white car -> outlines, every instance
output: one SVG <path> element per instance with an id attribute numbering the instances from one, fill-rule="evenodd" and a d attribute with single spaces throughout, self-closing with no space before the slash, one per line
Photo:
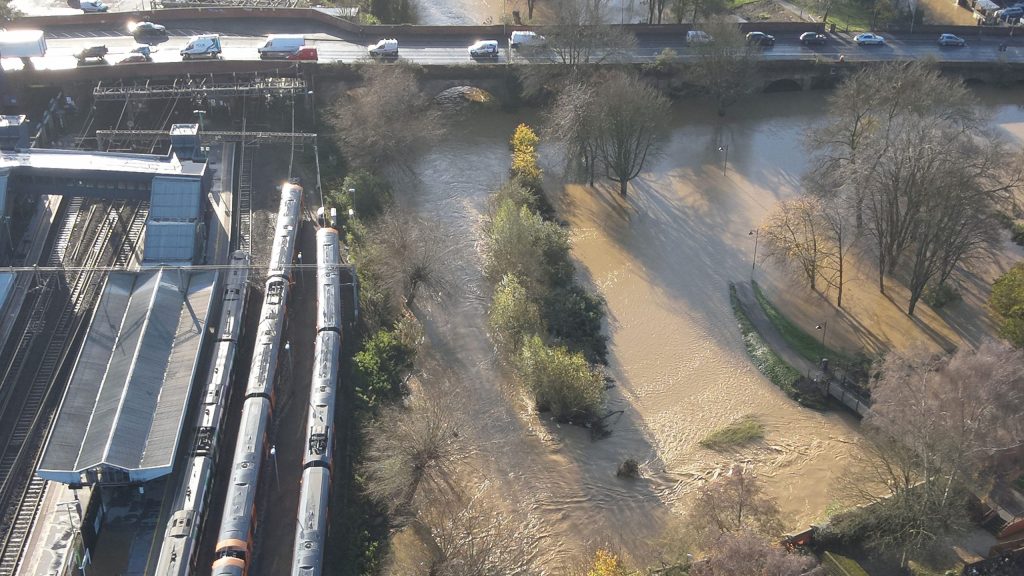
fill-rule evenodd
<path id="1" fill-rule="evenodd" d="M 399 51 L 397 39 L 381 39 L 375 44 L 367 46 L 368 54 L 372 57 L 397 58 Z"/>
<path id="2" fill-rule="evenodd" d="M 863 33 L 856 36 L 854 39 L 857 44 L 861 46 L 870 45 L 885 45 L 885 39 L 881 36 L 871 33 Z"/>
<path id="3" fill-rule="evenodd" d="M 499 54 L 498 41 L 488 40 L 479 41 L 468 47 L 468 51 L 471 58 L 497 58 Z"/>
<path id="4" fill-rule="evenodd" d="M 82 0 L 80 3 L 80 9 L 85 13 L 103 13 L 108 11 L 109 7 L 100 0 Z"/>

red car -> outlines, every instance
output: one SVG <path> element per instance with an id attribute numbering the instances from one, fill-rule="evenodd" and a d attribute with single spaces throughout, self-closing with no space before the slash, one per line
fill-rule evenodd
<path id="1" fill-rule="evenodd" d="M 303 47 L 286 58 L 289 60 L 316 61 L 318 60 L 318 53 L 316 47 Z"/>

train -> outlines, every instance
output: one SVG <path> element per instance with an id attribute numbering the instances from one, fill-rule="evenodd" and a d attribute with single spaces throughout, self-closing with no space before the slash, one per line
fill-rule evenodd
<path id="1" fill-rule="evenodd" d="M 154 576 L 186 576 L 191 573 L 196 561 L 197 545 L 205 518 L 205 510 L 211 489 L 215 469 L 220 432 L 230 395 L 234 363 L 240 335 L 248 289 L 250 255 L 243 251 L 236 251 L 231 256 L 229 268 L 220 293 L 222 303 L 211 358 L 211 364 L 205 379 L 203 396 L 196 423 L 195 434 L 188 457 L 184 488 L 179 490 L 175 500 L 175 507 L 167 525 Z"/>
<path id="2" fill-rule="evenodd" d="M 256 516 L 255 503 L 261 468 L 267 447 L 267 430 L 270 422 L 275 378 L 285 322 L 297 232 L 300 222 L 303 193 L 302 186 L 289 183 L 282 185 L 279 210 L 269 262 L 264 294 L 242 412 L 222 518 L 216 542 L 212 576 L 245 576 L 251 565 Z"/>
<path id="3" fill-rule="evenodd" d="M 323 556 L 328 516 L 328 504 L 331 481 L 335 430 L 334 422 L 338 388 L 338 372 L 342 341 L 342 315 L 339 272 L 340 256 L 338 232 L 332 228 L 321 228 L 317 233 L 317 318 L 313 370 L 307 419 L 305 450 L 302 461 L 302 475 L 291 572 L 292 576 L 320 576 L 323 571 Z"/>

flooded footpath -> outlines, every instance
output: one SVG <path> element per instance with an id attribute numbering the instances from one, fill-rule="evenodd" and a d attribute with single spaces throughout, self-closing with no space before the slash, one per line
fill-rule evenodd
<path id="1" fill-rule="evenodd" d="M 518 122 L 540 123 L 537 112 L 477 114 L 457 124 L 448 138 L 414 164 L 415 181 L 399 195 L 404 208 L 444 231 L 451 244 L 449 275 L 458 289 L 441 300 L 421 303 L 427 339 L 426 387 L 453 398 L 472 451 L 467 468 L 479 484 L 490 486 L 505 506 L 528 519 L 532 559 L 548 573 L 558 573 L 569 561 L 604 545 L 646 565 L 657 560 L 666 528 L 687 509 L 688 500 L 700 484 L 733 463 L 744 463 L 765 480 L 767 491 L 778 499 L 787 528 L 796 529 L 822 518 L 835 497 L 833 489 L 857 443 L 857 420 L 842 412 L 816 412 L 796 405 L 757 371 L 745 353 L 728 298 L 727 282 L 748 280 L 752 274 L 777 282 L 786 275 L 760 263 L 752 270 L 754 238 L 750 233 L 777 201 L 796 195 L 806 163 L 803 134 L 824 117 L 826 92 L 757 95 L 734 109 L 722 123 L 700 102 L 684 102 L 674 107 L 670 142 L 622 199 L 611 186 L 588 187 L 561 182 L 558 155 L 542 145 L 547 192 L 569 226 L 579 273 L 608 301 L 609 374 L 617 381 L 609 396 L 608 411 L 624 411 L 610 421 L 612 436 L 595 441 L 585 429 L 554 424 L 535 414 L 495 361 L 485 322 L 489 289 L 482 276 L 481 229 L 487 214 L 487 196 L 505 180 L 509 162 L 508 138 Z M 698 446 L 705 434 L 744 415 L 755 415 L 765 426 L 765 440 L 741 451 L 722 454 Z M 1004 91 L 982 95 L 978 104 L 991 107 L 1001 124 L 1013 132 L 1024 122 L 1024 111 L 1012 104 L 1021 92 Z M 617 479 L 616 468 L 627 457 L 641 461 L 642 480 Z"/>

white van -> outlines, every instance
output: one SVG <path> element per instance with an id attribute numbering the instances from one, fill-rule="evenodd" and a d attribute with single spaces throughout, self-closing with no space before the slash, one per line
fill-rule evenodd
<path id="1" fill-rule="evenodd" d="M 367 46 L 368 53 L 372 57 L 398 57 L 398 43 L 397 39 L 382 39 L 375 44 Z"/>
<path id="2" fill-rule="evenodd" d="M 538 34 L 532 31 L 513 31 L 510 37 L 509 43 L 511 48 L 516 49 L 520 48 L 539 47 L 545 46 L 547 42 L 545 37 Z"/>
<path id="3" fill-rule="evenodd" d="M 687 44 L 693 45 L 700 44 L 707 44 L 712 42 L 713 40 L 712 36 L 706 32 L 699 30 L 692 30 L 687 32 L 687 36 L 686 38 Z"/>
<path id="4" fill-rule="evenodd" d="M 192 37 L 184 48 L 180 50 L 180 54 L 183 60 L 188 60 L 200 56 L 209 56 L 214 59 L 218 58 L 221 52 L 221 45 L 219 35 L 201 35 Z"/>
<path id="5" fill-rule="evenodd" d="M 303 35 L 269 35 L 265 44 L 257 49 L 261 59 L 285 59 L 297 52 L 305 45 L 305 39 Z"/>

